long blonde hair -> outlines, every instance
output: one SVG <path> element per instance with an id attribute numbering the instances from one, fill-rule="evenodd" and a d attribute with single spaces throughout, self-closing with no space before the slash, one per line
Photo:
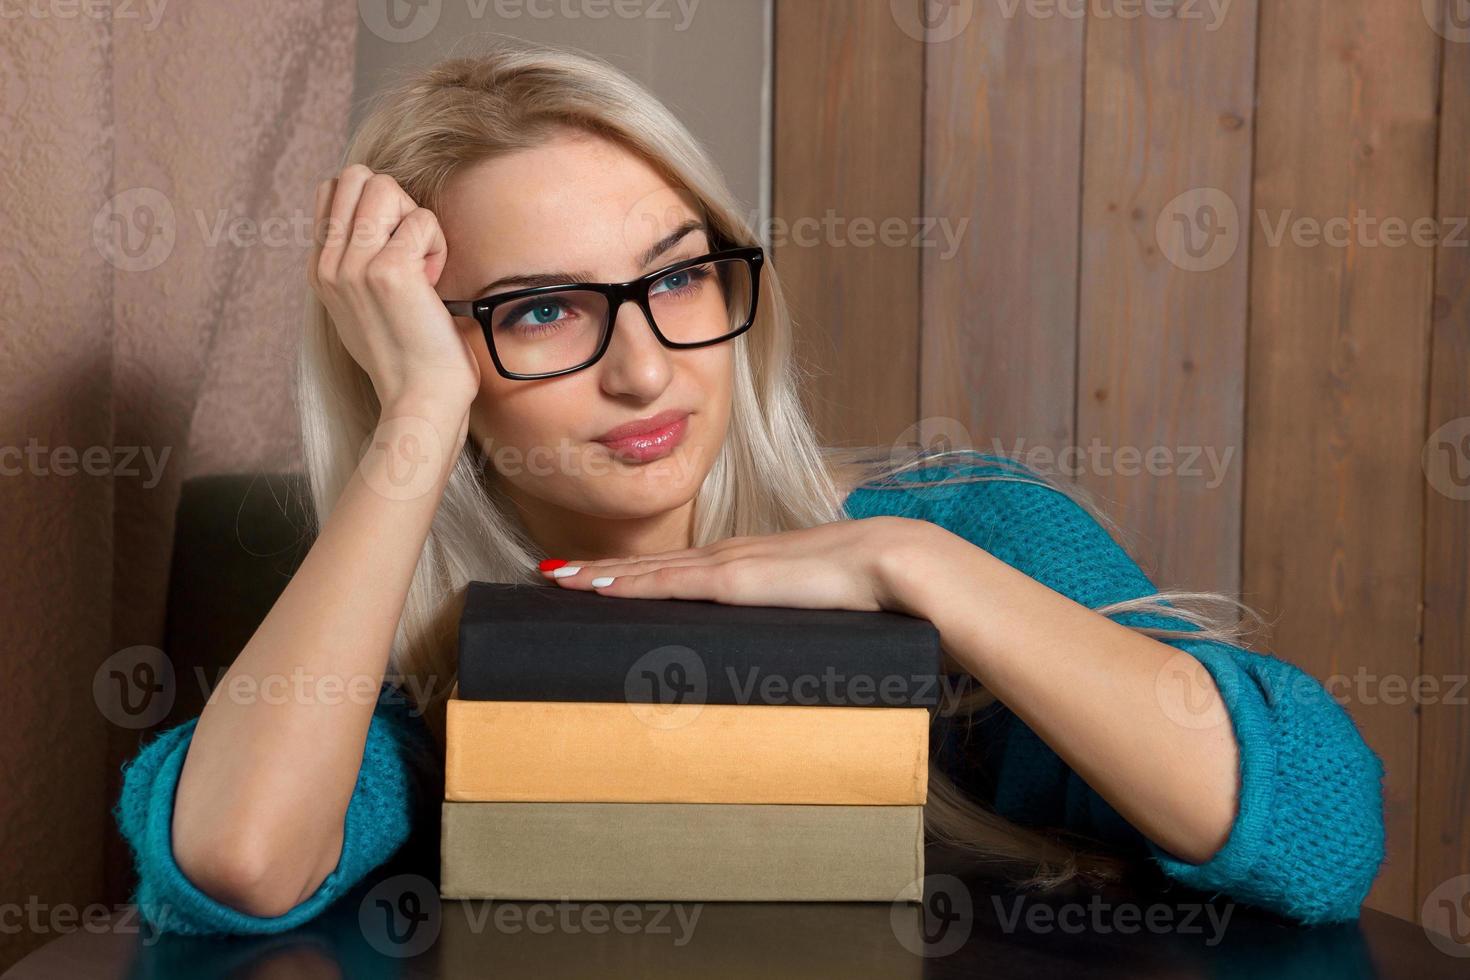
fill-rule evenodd
<path id="1" fill-rule="evenodd" d="M 380 91 L 346 149 L 341 166 L 358 163 L 391 176 L 421 206 L 437 212 L 446 181 L 461 168 L 484 159 L 536 146 L 567 127 L 608 137 L 639 154 L 695 198 L 713 236 L 731 244 L 754 245 L 759 240 L 712 160 L 678 120 L 649 91 L 594 55 L 496 35 L 482 52 L 454 57 L 401 79 Z M 885 478 L 935 462 L 950 454 L 820 446 L 800 400 L 804 376 L 794 357 L 791 322 L 776 269 L 766 265 L 756 325 L 733 342 L 735 363 L 731 428 L 695 500 L 692 546 L 701 547 L 730 536 L 771 534 L 841 520 L 847 490 L 858 485 L 884 486 Z M 443 710 L 456 669 L 455 627 L 468 581 L 544 583 L 535 565 L 541 556 L 496 485 L 493 471 L 469 444 L 453 467 L 415 572 L 392 648 L 389 676 L 408 680 L 431 729 L 442 742 Z M 317 522 L 324 522 L 359 462 L 361 449 L 379 422 L 379 406 L 370 380 L 343 347 L 325 308 L 309 290 L 296 384 L 305 464 Z M 1120 867 L 1105 855 L 1054 833 L 1019 827 L 970 798 L 934 766 L 925 816 L 928 834 L 1023 872 L 1033 883 L 1056 884 L 1078 874 L 1110 878 Z M 1186 619 L 1195 631 L 1145 630 L 1152 635 L 1237 640 L 1244 629 L 1234 599 L 1202 593 L 1167 592 L 1097 610 L 1107 615 L 1151 611 Z M 963 719 L 994 699 L 978 685 L 950 707 Z M 1022 470 L 999 478 L 1043 481 L 1103 517 L 1076 489 Z M 957 479 L 993 479 L 995 475 L 967 475 Z"/>

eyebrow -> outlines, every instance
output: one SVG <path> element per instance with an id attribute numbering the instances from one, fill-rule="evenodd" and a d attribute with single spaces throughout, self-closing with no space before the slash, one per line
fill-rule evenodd
<path id="1" fill-rule="evenodd" d="M 591 282 L 595 279 L 590 272 L 582 271 L 576 272 L 554 271 L 540 273 L 513 275 L 500 278 L 482 287 L 473 294 L 476 298 L 485 297 L 494 290 L 509 286 L 520 288 L 529 288 L 541 286 Z M 709 231 L 701 220 L 689 219 L 645 250 L 639 258 L 640 267 L 647 267 L 657 258 L 671 249 L 693 231 Z"/>

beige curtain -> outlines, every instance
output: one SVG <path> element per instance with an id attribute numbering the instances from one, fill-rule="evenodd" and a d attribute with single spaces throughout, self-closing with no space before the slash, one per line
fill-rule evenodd
<path id="1" fill-rule="evenodd" d="M 174 509 L 181 481 L 192 474 L 294 468 L 297 436 L 289 399 L 289 356 L 298 324 L 313 184 L 332 171 L 345 139 L 353 79 L 357 5 L 323 0 L 231 4 L 154 1 L 103 6 L 99 19 L 84 5 L 21 5 L 0 34 L 0 447 L 0 518 L 6 557 L 0 564 L 0 619 L 6 628 L 0 676 L 10 697 L 0 737 L 0 901 L 75 906 L 125 900 L 131 869 L 107 811 L 118 789 L 117 768 L 136 749 L 136 731 L 112 722 L 92 691 L 97 670 L 117 651 L 161 642 Z M 0 970 L 56 935 L 0 932 Z"/>

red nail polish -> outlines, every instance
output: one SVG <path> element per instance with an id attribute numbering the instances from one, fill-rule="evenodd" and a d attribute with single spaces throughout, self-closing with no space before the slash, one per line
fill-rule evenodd
<path id="1" fill-rule="evenodd" d="M 543 572 L 552 571 L 569 563 L 565 559 L 551 558 L 543 559 L 539 564 L 539 570 Z"/>

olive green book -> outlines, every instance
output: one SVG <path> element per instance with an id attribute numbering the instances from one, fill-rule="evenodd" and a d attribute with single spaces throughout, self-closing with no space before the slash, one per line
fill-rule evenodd
<path id="1" fill-rule="evenodd" d="M 468 802 L 443 801 L 441 843 L 441 897 L 453 899 L 616 901 L 921 901 L 923 873 L 923 806 L 911 805 Z"/>

